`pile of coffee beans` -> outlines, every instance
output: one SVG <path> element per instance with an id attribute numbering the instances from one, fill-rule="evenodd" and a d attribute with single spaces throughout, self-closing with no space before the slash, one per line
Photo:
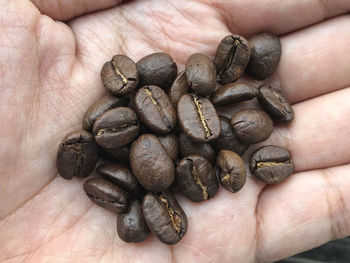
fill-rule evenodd
<path id="1" fill-rule="evenodd" d="M 187 216 L 173 195 L 177 191 L 193 202 L 201 202 L 213 198 L 218 191 L 220 184 L 230 192 L 235 193 L 243 187 L 246 181 L 246 166 L 241 156 L 250 146 L 268 139 L 273 131 L 274 123 L 287 123 L 293 120 L 294 113 L 290 105 L 282 95 L 279 89 L 273 88 L 267 79 L 273 74 L 279 63 L 281 54 L 281 46 L 279 37 L 264 33 L 253 36 L 249 41 L 239 35 L 229 35 L 220 42 L 213 62 L 206 54 L 196 53 L 189 57 L 184 71 L 178 74 L 176 64 L 168 54 L 162 53 L 150 54 L 136 63 L 125 55 L 117 55 L 103 65 L 101 76 L 103 84 L 110 94 L 100 99 L 88 108 L 83 119 L 82 130 L 69 133 L 60 144 L 57 155 L 57 168 L 60 175 L 67 180 L 75 176 L 83 178 L 87 177 L 96 170 L 97 177 L 87 180 L 83 187 L 88 197 L 96 204 L 117 213 L 117 233 L 124 242 L 140 242 L 146 239 L 151 231 L 161 241 L 167 244 L 175 244 L 187 233 Z M 282 181 L 292 174 L 294 168 L 289 151 L 279 146 L 262 146 L 250 155 L 249 168 L 252 174 L 266 184 L 274 184 Z M 250 107 L 234 112 L 228 119 L 226 114 L 218 114 L 220 107 L 231 105 L 256 99 L 265 111 Z M 255 80 L 265 80 L 258 87 L 251 81 L 241 81 L 243 73 Z"/>

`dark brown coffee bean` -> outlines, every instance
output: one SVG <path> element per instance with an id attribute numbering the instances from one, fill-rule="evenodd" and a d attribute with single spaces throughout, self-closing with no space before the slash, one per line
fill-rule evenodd
<path id="1" fill-rule="evenodd" d="M 85 181 L 83 188 L 85 192 L 90 199 L 92 201 L 98 205 L 102 207 L 110 210 L 114 212 L 120 213 L 124 212 L 127 208 L 128 204 L 128 193 L 124 190 L 116 185 L 102 178 L 95 178 Z"/>
<path id="2" fill-rule="evenodd" d="M 93 136 L 89 133 L 85 131 L 75 131 L 66 135 L 63 139 L 58 149 L 56 163 L 57 169 L 59 174 L 65 179 L 70 179 L 74 176 L 81 177 L 86 177 L 90 175 L 93 171 L 95 167 L 98 160 L 98 147 L 94 140 Z"/>
<path id="3" fill-rule="evenodd" d="M 213 64 L 209 57 L 203 54 L 199 53 L 195 53 L 189 57 L 187 61 L 185 73 L 186 73 L 187 85 L 193 92 L 203 96 L 208 96 L 212 94 L 215 90 L 216 84 L 216 72 Z"/>
<path id="4" fill-rule="evenodd" d="M 122 106 L 125 106 L 129 103 L 130 99 L 126 96 L 118 98 L 111 95 L 106 95 L 90 106 L 86 112 L 83 118 L 82 128 L 87 131 L 91 132 L 93 127 L 94 122 L 105 112 L 110 109 Z"/>
<path id="5" fill-rule="evenodd" d="M 251 156 L 249 162 L 250 171 L 260 180 L 267 184 L 273 184 L 278 183 L 284 180 L 290 176 L 293 172 L 294 168 L 289 151 L 284 148 L 276 146 L 263 146 L 255 151 Z"/>
<path id="6" fill-rule="evenodd" d="M 258 92 L 258 89 L 252 85 L 245 83 L 231 83 L 226 85 L 225 85 L 218 89 L 211 98 L 212 103 L 215 105 L 224 105 L 230 103 L 234 103 L 252 99 L 257 96 Z"/>
<path id="7" fill-rule="evenodd" d="M 279 63 L 281 55 L 281 43 L 278 37 L 267 33 L 263 33 L 261 34 L 255 35 L 249 40 L 249 44 L 251 49 L 251 56 L 250 61 L 246 69 L 246 73 L 251 77 L 258 80 L 262 80 L 267 78 L 272 75 L 275 71 Z"/>
<path id="8" fill-rule="evenodd" d="M 163 89 L 170 87 L 177 74 L 177 65 L 169 55 L 165 53 L 153 53 L 143 58 L 137 62 L 137 66 L 139 71 L 140 77 L 140 81 L 139 86 L 142 87 L 148 85 L 154 85 L 162 88 Z"/>
<path id="9" fill-rule="evenodd" d="M 223 84 L 227 84 L 236 81 L 243 73 L 249 61 L 250 57 L 250 50 L 249 45 L 247 40 L 241 36 L 237 35 L 229 35 L 224 38 L 220 43 L 217 49 L 215 58 L 214 63 L 216 69 L 217 75 L 218 80 Z"/>
<path id="10" fill-rule="evenodd" d="M 110 161 L 116 163 L 124 165 L 128 165 L 129 163 L 129 159 L 130 145 L 129 145 L 118 148 L 100 148 L 100 157 Z"/>
<path id="11" fill-rule="evenodd" d="M 187 83 L 185 71 L 182 71 L 177 77 L 174 81 L 170 88 L 168 92 L 169 96 L 169 98 L 174 108 L 177 108 L 178 101 L 180 100 L 181 96 L 187 93 L 188 93 L 189 89 L 187 85 Z"/>
<path id="12" fill-rule="evenodd" d="M 181 160 L 177 166 L 176 171 L 176 181 L 180 191 L 183 195 L 189 199 L 194 202 L 199 202 L 207 200 L 214 197 L 218 190 L 219 184 L 213 168 L 209 162 L 204 158 L 200 156 L 195 155 L 191 155 Z"/>
<path id="13" fill-rule="evenodd" d="M 220 121 L 221 128 L 221 132 L 219 137 L 211 143 L 217 153 L 221 150 L 229 150 L 241 155 L 248 149 L 249 145 L 247 144 L 241 143 L 238 139 L 236 135 L 233 131 L 230 120 L 224 117 L 219 117 Z"/>
<path id="14" fill-rule="evenodd" d="M 294 116 L 294 112 L 291 106 L 288 102 L 279 91 L 275 90 L 274 90 L 268 85 L 264 85 L 260 87 L 258 97 L 259 101 L 264 108 L 271 117 L 272 119 L 277 121 L 280 122 L 287 123 L 293 120 Z"/>
<path id="15" fill-rule="evenodd" d="M 135 90 L 138 84 L 139 80 L 139 74 L 137 68 L 136 63 L 128 57 L 123 55 L 117 55 L 112 58 L 112 60 L 105 63 L 101 71 L 101 78 L 104 85 L 113 95 L 118 96 L 123 96 Z"/>
<path id="16" fill-rule="evenodd" d="M 182 132 L 179 136 L 179 140 L 181 155 L 182 158 L 186 157 L 190 155 L 198 155 L 203 157 L 213 164 L 216 162 L 216 156 L 215 152 L 209 143 L 197 143 L 193 141 L 183 133 Z"/>
<path id="17" fill-rule="evenodd" d="M 125 242 L 130 243 L 137 243 L 143 241 L 149 236 L 150 232 L 144 219 L 142 213 L 142 207 L 138 200 L 134 200 L 130 202 L 127 210 L 123 213 L 117 214 L 117 231 L 119 238 Z"/>
<path id="18" fill-rule="evenodd" d="M 132 170 L 138 181 L 143 187 L 150 191 L 162 191 L 166 189 L 171 185 L 174 180 L 175 176 L 175 169 L 174 164 L 172 160 L 169 156 L 159 140 L 156 136 L 149 134 L 144 134 L 139 137 L 132 144 L 130 152 L 130 163 Z"/>
<path id="19" fill-rule="evenodd" d="M 166 244 L 175 244 L 181 240 L 187 231 L 187 217 L 183 210 L 178 203 L 174 196 L 170 192 L 166 191 L 159 194 L 148 193 L 144 198 L 142 204 L 142 212 L 146 222 L 149 228 L 154 235 L 161 241 Z"/>
<path id="20" fill-rule="evenodd" d="M 95 122 L 93 128 L 93 134 L 97 143 L 104 148 L 118 148 L 126 145 L 135 139 L 139 133 L 140 128 L 138 122 L 136 114 L 133 110 L 125 107 L 119 107 L 114 109 L 109 110 L 100 116 Z"/>
<path id="21" fill-rule="evenodd" d="M 217 164 L 219 168 L 219 173 L 218 175 L 221 185 L 226 189 L 233 193 L 239 191 L 244 185 L 246 181 L 246 170 L 245 165 L 243 159 L 239 155 L 234 152 L 226 150 L 221 150 L 217 156 Z"/>
<path id="22" fill-rule="evenodd" d="M 178 160 L 179 150 L 179 142 L 177 136 L 174 134 L 167 134 L 169 135 L 158 136 L 158 138 L 160 141 L 162 145 L 171 159 L 175 162 Z"/>
<path id="23" fill-rule="evenodd" d="M 215 140 L 220 134 L 220 124 L 219 119 L 214 107 L 209 99 L 199 97 L 194 94 L 186 94 L 181 97 L 177 107 L 179 123 L 184 133 L 193 140 L 197 142 L 207 142 Z"/>
<path id="24" fill-rule="evenodd" d="M 156 86 L 145 86 L 138 90 L 135 97 L 135 105 L 137 114 L 146 126 L 153 131 L 162 134 L 166 134 L 170 132 L 175 126 L 177 122 L 176 111 L 172 105 L 168 97 L 164 91 L 160 88 Z"/>
<path id="25" fill-rule="evenodd" d="M 232 115 L 231 119 L 231 123 L 233 130 L 237 137 L 240 142 L 247 144 L 254 144 L 265 140 L 269 138 L 272 133 L 273 129 L 273 123 L 271 119 L 265 112 L 256 110 L 243 110 Z"/>

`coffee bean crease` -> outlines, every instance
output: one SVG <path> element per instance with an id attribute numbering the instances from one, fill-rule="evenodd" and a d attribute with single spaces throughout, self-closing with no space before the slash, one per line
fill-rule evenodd
<path id="1" fill-rule="evenodd" d="M 201 105 L 200 101 L 199 103 L 199 98 L 197 96 L 193 96 L 193 98 L 195 105 L 196 105 L 198 114 L 204 128 L 206 133 L 205 137 L 206 139 L 210 137 L 212 134 L 209 128 L 205 118 L 202 112 Z"/>

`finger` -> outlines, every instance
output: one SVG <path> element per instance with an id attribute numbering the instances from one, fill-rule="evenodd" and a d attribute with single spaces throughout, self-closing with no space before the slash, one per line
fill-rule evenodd
<path id="1" fill-rule="evenodd" d="M 273 262 L 277 260 L 312 248 L 334 239 L 343 237 L 350 234 L 350 182 L 349 177 L 350 169 L 350 165 L 345 165 L 327 169 L 305 172 L 295 174 L 282 184 L 267 188 L 261 193 L 257 208 L 258 230 L 257 234 L 258 240 L 258 262 Z"/>

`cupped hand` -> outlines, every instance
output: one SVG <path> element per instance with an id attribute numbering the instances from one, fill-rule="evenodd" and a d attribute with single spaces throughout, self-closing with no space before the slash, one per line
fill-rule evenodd
<path id="1" fill-rule="evenodd" d="M 350 123 L 347 117 L 350 113 L 350 31 L 349 0 L 304 0 L 282 1 L 200 0 L 176 1 L 141 0 L 123 3 L 115 0 L 76 0 L 72 1 L 54 0 L 0 0 L 0 186 L 1 194 L 0 217 L 0 262 L 249 262 L 271 262 L 350 234 L 350 139 Z M 118 53 L 126 54 L 136 61 L 146 54 L 158 51 L 170 53 L 181 69 L 190 53 L 201 52 L 213 56 L 220 40 L 231 32 L 248 37 L 263 30 L 281 36 L 283 54 L 275 77 L 280 81 L 284 94 L 293 104 L 295 119 L 290 125 L 277 127 L 267 144 L 282 145 L 290 150 L 295 164 L 295 173 L 282 184 L 267 187 L 250 176 L 241 192 L 233 194 L 222 188 L 212 200 L 197 204 L 177 196 L 188 216 L 189 226 L 186 236 L 176 246 L 166 246 L 152 236 L 141 244 L 126 244 L 119 239 L 116 230 L 116 215 L 92 204 L 82 191 L 82 179 L 64 180 L 57 175 L 55 160 L 57 148 L 64 135 L 73 130 L 80 129 L 82 117 L 88 106 L 106 92 L 100 81 L 99 72 L 103 63 Z"/>

